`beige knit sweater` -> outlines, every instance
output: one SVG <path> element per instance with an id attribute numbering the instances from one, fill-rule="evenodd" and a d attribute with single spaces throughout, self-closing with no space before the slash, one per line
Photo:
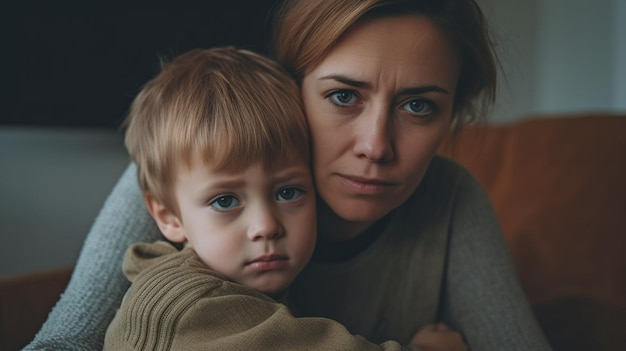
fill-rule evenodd
<path id="1" fill-rule="evenodd" d="M 341 324 L 325 318 L 295 318 L 286 306 L 259 292 L 229 281 L 204 265 L 192 249 L 178 250 L 168 243 L 158 242 L 151 244 L 135 244 L 127 251 L 124 263 L 124 271 L 132 285 L 106 333 L 104 350 L 330 350 L 418 350 L 409 346 L 403 347 L 392 340 L 379 345 L 370 343 L 362 337 L 350 334 Z"/>

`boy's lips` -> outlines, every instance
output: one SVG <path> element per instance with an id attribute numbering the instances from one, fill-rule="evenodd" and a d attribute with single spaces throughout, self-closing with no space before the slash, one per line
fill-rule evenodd
<path id="1" fill-rule="evenodd" d="M 269 254 L 260 256 L 246 263 L 246 267 L 254 271 L 258 272 L 263 271 L 274 270 L 284 268 L 287 264 L 289 259 L 288 256 L 275 254 Z"/>

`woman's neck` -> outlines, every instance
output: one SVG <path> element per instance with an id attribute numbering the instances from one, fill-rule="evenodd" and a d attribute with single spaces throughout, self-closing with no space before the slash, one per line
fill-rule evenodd
<path id="1" fill-rule="evenodd" d="M 338 262 L 347 260 L 357 255 L 364 250 L 381 235 L 388 221 L 389 214 L 380 220 L 373 222 L 353 222 L 347 221 L 339 217 L 325 204 L 321 202 L 318 205 L 318 239 L 314 255 L 313 260 L 321 262 Z"/>
<path id="2" fill-rule="evenodd" d="M 367 229 L 373 222 L 355 222 L 347 221 L 337 215 L 326 205 L 322 203 L 318 203 L 318 233 L 320 240 L 327 242 L 343 242 L 351 240 L 357 237 Z"/>

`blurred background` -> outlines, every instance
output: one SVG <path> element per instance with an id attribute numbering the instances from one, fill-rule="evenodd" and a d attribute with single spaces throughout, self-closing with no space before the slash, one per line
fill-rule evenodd
<path id="1" fill-rule="evenodd" d="M 0 26 L 0 223 L 0 277 L 73 265 L 86 235 L 106 197 L 129 161 L 119 127 L 132 100 L 143 84 L 157 73 L 160 57 L 172 57 L 193 48 L 232 45 L 266 53 L 270 36 L 270 16 L 275 0 L 231 0 L 211 3 L 203 8 L 187 12 L 46 12 L 24 11 L 2 15 Z M 494 32 L 505 78 L 500 83 L 498 101 L 489 117 L 490 123 L 508 123 L 536 116 L 597 112 L 626 113 L 626 0 L 479 0 Z"/>

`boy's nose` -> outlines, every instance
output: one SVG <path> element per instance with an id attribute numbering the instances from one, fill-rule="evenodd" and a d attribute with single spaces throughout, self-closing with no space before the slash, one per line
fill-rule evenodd
<path id="1" fill-rule="evenodd" d="M 284 235 L 284 228 L 275 214 L 268 210 L 265 210 L 254 215 L 252 220 L 248 229 L 248 238 L 253 241 L 264 239 L 267 240 L 275 239 L 283 235 Z"/>

